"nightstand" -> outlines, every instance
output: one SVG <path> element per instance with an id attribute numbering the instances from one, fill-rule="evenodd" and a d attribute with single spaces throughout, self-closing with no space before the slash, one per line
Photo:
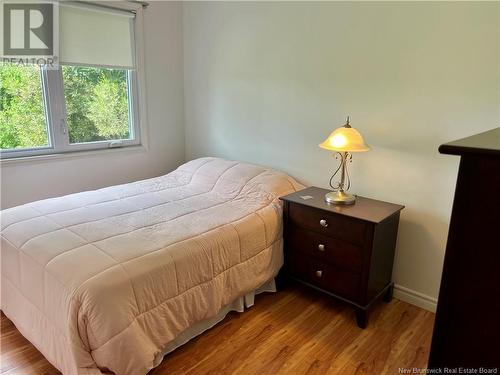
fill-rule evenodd
<path id="1" fill-rule="evenodd" d="M 382 298 L 387 302 L 391 301 L 393 291 L 392 272 L 400 213 L 404 206 L 371 199 L 358 196 L 355 205 L 332 205 L 325 202 L 324 197 L 328 190 L 315 187 L 310 187 L 280 198 L 284 203 L 284 240 L 285 264 L 281 275 L 295 280 L 351 304 L 356 309 L 357 323 L 360 328 L 366 328 L 369 308 L 377 299 Z"/>

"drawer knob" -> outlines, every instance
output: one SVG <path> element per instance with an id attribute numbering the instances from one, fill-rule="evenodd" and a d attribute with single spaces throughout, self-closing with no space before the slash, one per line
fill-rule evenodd
<path id="1" fill-rule="evenodd" d="M 318 250 L 321 251 L 325 251 L 325 245 L 323 244 L 319 244 L 318 246 Z"/>
<path id="2" fill-rule="evenodd" d="M 319 278 L 323 277 L 322 276 L 322 272 L 324 271 L 320 270 L 317 270 L 315 273 L 315 275 Z"/>
<path id="3" fill-rule="evenodd" d="M 325 219 L 321 219 L 320 221 L 320 225 L 326 228 L 327 226 L 328 228 L 328 224 L 326 220 Z"/>

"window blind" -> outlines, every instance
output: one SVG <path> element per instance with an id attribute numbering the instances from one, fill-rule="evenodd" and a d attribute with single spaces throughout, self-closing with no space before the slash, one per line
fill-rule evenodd
<path id="1" fill-rule="evenodd" d="M 135 14 L 129 11 L 114 9 L 88 4 L 60 2 L 60 14 L 59 19 L 60 31 L 59 35 L 60 45 L 60 60 L 62 64 L 90 66 L 98 66 L 123 69 L 135 69 L 133 29 Z"/>

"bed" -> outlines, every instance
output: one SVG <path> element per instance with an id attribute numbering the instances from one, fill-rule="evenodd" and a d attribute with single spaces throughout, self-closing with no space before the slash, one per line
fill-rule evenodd
<path id="1" fill-rule="evenodd" d="M 1 215 L 1 309 L 25 337 L 34 344 L 51 363 L 65 374 L 98 374 L 106 370 L 119 374 L 145 374 L 160 363 L 163 355 L 221 319 L 230 309 L 241 310 L 245 301 L 249 305 L 255 292 L 272 289 L 272 282 L 282 264 L 282 210 L 278 197 L 299 189 L 301 185 L 284 173 L 254 165 L 216 158 L 201 158 L 186 163 L 167 175 L 142 181 L 35 202 L 4 210 Z"/>

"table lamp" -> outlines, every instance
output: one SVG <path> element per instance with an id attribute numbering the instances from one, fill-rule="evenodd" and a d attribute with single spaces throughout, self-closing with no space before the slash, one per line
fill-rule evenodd
<path id="1" fill-rule="evenodd" d="M 333 191 L 326 194 L 325 197 L 326 202 L 334 204 L 341 204 L 345 205 L 354 204 L 356 199 L 355 195 L 346 194 L 350 187 L 350 180 L 347 168 L 347 161 L 352 162 L 352 153 L 368 151 L 370 149 L 359 132 L 350 126 L 350 120 L 348 116 L 345 125 L 334 130 L 325 141 L 318 146 L 327 150 L 335 151 L 335 156 L 336 160 L 340 155 L 340 164 L 330 179 L 329 183 Z M 335 185 L 331 182 L 340 170 L 340 181 Z"/>

